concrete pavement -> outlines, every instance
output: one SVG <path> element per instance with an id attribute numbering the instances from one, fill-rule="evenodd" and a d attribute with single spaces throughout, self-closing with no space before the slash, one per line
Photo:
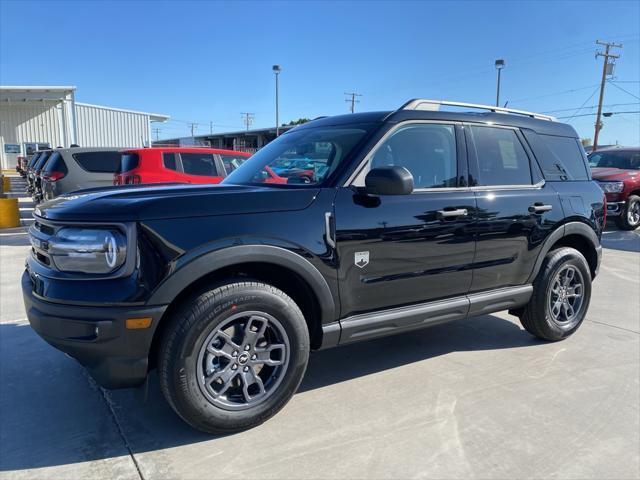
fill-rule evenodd
<path id="1" fill-rule="evenodd" d="M 604 259 L 586 322 L 572 338 L 555 344 L 538 341 L 522 330 L 516 318 L 503 313 L 433 327 L 426 330 L 313 354 L 302 388 L 280 414 L 257 429 L 225 437 L 211 437 L 192 430 L 173 413 L 162 397 L 153 375 L 146 404 L 135 390 L 107 392 L 97 387 L 77 363 L 46 344 L 27 326 L 19 290 L 19 278 L 28 246 L 24 232 L 0 230 L 0 478 L 351 478 L 640 478 L 640 234 L 610 230 L 604 234 Z"/>

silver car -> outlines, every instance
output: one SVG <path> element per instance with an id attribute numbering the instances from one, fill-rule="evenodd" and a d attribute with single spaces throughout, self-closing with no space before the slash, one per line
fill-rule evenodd
<path id="1" fill-rule="evenodd" d="M 114 174 L 118 172 L 120 164 L 120 148 L 112 147 L 73 147 L 71 148 L 55 149 L 47 161 L 41 173 L 40 197 L 45 200 L 49 200 L 66 193 L 88 188 L 112 186 Z"/>

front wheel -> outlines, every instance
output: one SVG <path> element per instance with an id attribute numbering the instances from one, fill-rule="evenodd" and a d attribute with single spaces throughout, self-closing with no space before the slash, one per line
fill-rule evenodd
<path id="1" fill-rule="evenodd" d="M 298 388 L 307 366 L 310 344 L 306 322 L 295 302 L 283 292 L 269 285 L 255 282 L 240 282 L 205 291 L 186 302 L 172 319 L 164 334 L 159 356 L 159 373 L 161 388 L 170 405 L 187 423 L 200 430 L 210 433 L 229 433 L 257 426 L 277 413 L 289 400 Z"/>
<path id="2" fill-rule="evenodd" d="M 591 294 L 591 274 L 586 260 L 580 252 L 572 248 L 564 247 L 548 252 L 541 269 L 533 284 L 533 293 L 529 302 L 522 311 L 520 318 L 523 327 L 530 333 L 545 340 L 556 341 L 566 338 L 575 332 L 584 320 L 589 305 Z"/>
<path id="3" fill-rule="evenodd" d="M 635 230 L 640 224 L 640 197 L 635 195 L 630 195 L 625 207 L 616 218 L 617 227 L 623 230 Z"/>

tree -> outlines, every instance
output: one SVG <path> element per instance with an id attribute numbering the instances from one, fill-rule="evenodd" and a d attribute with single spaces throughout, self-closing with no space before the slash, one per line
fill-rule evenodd
<path id="1" fill-rule="evenodd" d="M 282 126 L 291 126 L 300 125 L 308 122 L 311 120 L 308 118 L 300 118 L 294 121 L 290 121 L 289 123 L 283 123 Z"/>

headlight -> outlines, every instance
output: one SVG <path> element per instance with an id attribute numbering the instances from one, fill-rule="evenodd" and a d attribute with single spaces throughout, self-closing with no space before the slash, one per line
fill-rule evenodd
<path id="1" fill-rule="evenodd" d="M 622 182 L 600 182 L 600 186 L 605 193 L 617 193 L 622 192 L 622 191 L 624 187 L 624 183 Z"/>
<path id="2" fill-rule="evenodd" d="M 56 268 L 61 271 L 90 273 L 95 274 L 105 274 L 113 272 L 125 262 L 126 254 L 126 239 L 119 231 L 115 230 L 72 228 L 62 228 L 48 242 L 48 252 Z"/>

